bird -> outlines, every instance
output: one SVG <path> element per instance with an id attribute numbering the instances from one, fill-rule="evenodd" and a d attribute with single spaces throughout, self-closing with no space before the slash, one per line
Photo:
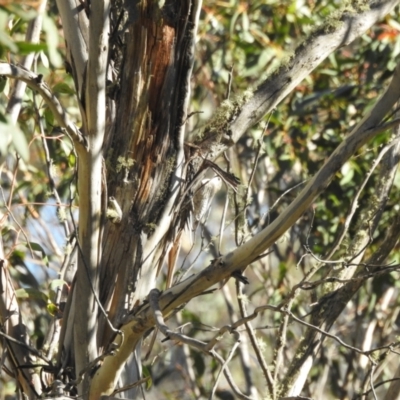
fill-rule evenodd
<path id="1" fill-rule="evenodd" d="M 193 199 L 193 214 L 196 221 L 196 227 L 200 221 L 204 223 L 208 216 L 209 209 L 211 205 L 213 199 L 215 195 L 220 189 L 222 184 L 222 179 L 218 176 L 211 178 L 203 179 L 200 186 L 194 194 Z"/>

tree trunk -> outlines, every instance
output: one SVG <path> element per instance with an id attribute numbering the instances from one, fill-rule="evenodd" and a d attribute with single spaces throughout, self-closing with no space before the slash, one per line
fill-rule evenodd
<path id="1" fill-rule="evenodd" d="M 162 264 L 173 235 L 175 223 L 179 223 L 175 211 L 182 184 L 185 180 L 184 135 L 193 59 L 193 49 L 201 2 L 191 1 L 168 1 L 163 4 L 152 1 L 136 1 L 113 9 L 110 16 L 110 46 L 107 75 L 106 123 L 102 151 L 102 183 L 97 179 L 95 189 L 86 173 L 91 168 L 98 168 L 97 149 L 93 148 L 95 134 L 90 133 L 90 126 L 99 121 L 91 121 L 90 108 L 94 108 L 89 79 L 97 76 L 90 68 L 91 62 L 90 54 L 83 80 L 78 76 L 79 66 L 72 65 L 77 90 L 82 93 L 86 84 L 86 91 L 80 100 L 86 119 L 83 125 L 89 139 L 89 150 L 80 154 L 79 182 L 80 202 L 80 245 L 82 249 L 75 288 L 75 329 L 88 334 L 79 337 L 90 343 L 89 333 L 96 336 L 97 349 L 107 350 L 114 333 L 101 310 L 98 314 L 96 330 L 91 329 L 93 322 L 84 327 L 86 321 L 96 315 L 97 304 L 94 298 L 89 302 L 82 302 L 85 294 L 96 290 L 98 273 L 100 298 L 112 325 L 117 328 L 133 307 L 139 305 L 155 285 L 156 275 Z M 74 342 L 77 373 L 95 357 L 96 352 L 83 353 L 76 333 Z M 92 189 L 101 192 L 101 213 L 97 214 L 84 203 Z M 97 254 L 92 250 L 96 244 L 96 236 L 85 242 L 85 236 L 97 223 L 101 226 L 100 239 L 103 245 Z M 94 253 L 100 270 L 94 271 Z M 94 32 L 91 16 L 90 35 Z M 87 200 L 89 205 L 95 195 L 91 195 Z M 71 342 L 65 345 L 68 355 Z M 93 47 L 93 38 L 88 39 Z M 88 282 L 89 275 L 93 283 Z"/>
<path id="2" fill-rule="evenodd" d="M 120 84 L 115 102 L 115 116 L 104 150 L 107 174 L 107 197 L 115 199 L 122 211 L 121 222 L 114 223 L 109 219 L 105 224 L 103 243 L 104 247 L 101 268 L 101 297 L 110 308 L 110 320 L 118 326 L 125 313 L 144 298 L 154 286 L 157 269 L 162 263 L 166 241 L 165 236 L 173 221 L 175 204 L 185 172 L 184 167 L 183 138 L 193 58 L 193 46 L 199 9 L 194 1 L 181 2 L 171 1 L 161 10 L 158 3 L 142 1 L 136 3 L 128 9 L 128 30 L 125 35 L 126 44 L 122 54 L 123 58 L 120 74 Z M 105 335 L 98 342 L 107 345 L 108 339 Z"/>

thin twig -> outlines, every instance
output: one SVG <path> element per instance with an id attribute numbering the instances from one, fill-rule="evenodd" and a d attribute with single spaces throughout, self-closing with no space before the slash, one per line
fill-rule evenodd
<path id="1" fill-rule="evenodd" d="M 129 390 L 145 383 L 151 379 L 150 375 L 146 377 L 141 379 L 131 384 L 125 386 L 116 390 L 110 395 L 113 396 L 119 393 Z"/>
<path id="2" fill-rule="evenodd" d="M 227 358 L 224 363 L 223 363 L 215 381 L 212 390 L 210 394 L 209 399 L 212 400 L 214 396 L 218 386 L 220 379 L 228 364 L 231 360 L 237 348 L 240 343 L 240 336 L 239 332 L 235 331 L 231 332 L 235 337 L 235 342 L 230 351 Z"/>
<path id="3" fill-rule="evenodd" d="M 253 381 L 252 372 L 250 364 L 250 355 L 248 349 L 248 339 L 246 335 L 243 335 L 240 346 L 238 350 L 242 369 L 244 378 L 246 383 L 246 394 L 250 395 L 254 395 L 254 397 L 257 397 L 257 391 L 254 385 Z M 221 290 L 226 303 L 230 321 L 231 325 L 238 318 L 235 311 L 233 305 L 233 300 L 229 289 L 227 285 L 223 285 Z"/>
<path id="4" fill-rule="evenodd" d="M 223 234 L 225 228 L 225 224 L 227 212 L 229 204 L 229 196 L 227 195 L 225 199 L 225 202 L 223 212 L 221 219 L 220 226 L 219 240 L 218 245 L 218 251 L 221 255 L 221 251 Z M 224 152 L 224 156 L 227 163 L 227 173 L 230 173 L 230 161 L 226 154 Z"/>
<path id="5" fill-rule="evenodd" d="M 273 210 L 282 199 L 284 197 L 292 191 L 310 180 L 312 178 L 308 178 L 308 179 L 302 181 L 296 184 L 292 187 L 288 189 L 280 195 L 269 209 L 262 215 L 258 225 L 263 226 L 268 219 L 268 223 L 269 221 L 269 217 L 271 210 Z"/>
<path id="6" fill-rule="evenodd" d="M 262 140 L 268 128 L 269 122 L 272 115 L 272 111 L 269 115 L 264 127 L 261 135 L 257 142 L 258 145 L 252 170 L 251 171 L 246 190 L 244 195 L 245 203 L 243 209 L 239 211 L 245 214 L 248 206 L 248 201 L 251 185 L 254 178 L 262 148 L 263 141 Z M 234 195 L 236 213 L 239 213 L 238 205 L 237 201 L 237 197 L 236 191 Z M 235 238 L 237 246 L 241 245 L 243 243 L 238 243 L 237 229 L 235 231 Z M 235 222 L 238 217 L 236 215 Z M 237 224 L 235 224 L 236 228 L 237 228 Z"/>
<path id="7" fill-rule="evenodd" d="M 373 379 L 374 372 L 376 368 L 376 363 L 372 358 L 370 355 L 368 356 L 370 363 L 371 361 L 371 367 L 369 376 L 370 380 L 371 390 L 373 394 L 375 400 L 378 400 L 375 389 Z"/>
<path id="8" fill-rule="evenodd" d="M 400 379 L 400 378 L 393 378 L 391 379 L 384 380 L 380 382 L 379 382 L 374 385 L 375 389 L 379 387 L 379 386 L 386 385 L 387 383 L 399 381 Z M 352 400 L 356 400 L 363 397 L 367 397 L 372 391 L 372 389 L 369 389 L 369 390 L 354 396 Z"/>
<path id="9" fill-rule="evenodd" d="M 254 400 L 249 397 L 243 394 L 239 389 L 235 383 L 233 378 L 227 366 L 224 370 L 224 375 L 228 382 L 228 383 L 236 395 L 239 399 L 248 400 Z M 211 354 L 221 365 L 225 364 L 223 359 L 219 354 L 212 350 Z"/>
<path id="10" fill-rule="evenodd" d="M 228 73 L 228 82 L 226 94 L 225 96 L 226 100 L 229 100 L 231 92 L 231 88 L 233 75 L 233 68 L 234 68 L 233 64 L 232 64 L 230 69 Z"/>
<path id="11" fill-rule="evenodd" d="M 339 344 L 348 349 L 356 352 L 363 355 L 367 356 L 377 351 L 381 351 L 385 349 L 391 350 L 393 346 L 400 345 L 400 342 L 396 342 L 386 345 L 377 347 L 373 349 L 367 350 L 362 350 L 348 344 L 342 340 L 338 337 L 322 329 L 299 318 L 294 315 L 286 306 L 280 306 L 265 305 L 255 308 L 253 313 L 240 319 L 230 326 L 230 329 L 236 329 L 257 317 L 259 313 L 269 310 L 281 313 L 286 314 L 295 321 L 316 331 L 338 342 Z"/>
<path id="12" fill-rule="evenodd" d="M 51 366 L 52 365 L 50 360 L 42 354 L 35 348 L 29 345 L 10 336 L 0 330 L 0 336 L 4 337 L 5 339 L 6 340 L 14 343 L 26 349 L 34 355 L 46 362 L 47 364 Z"/>
<path id="13" fill-rule="evenodd" d="M 6 201 L 3 189 L 0 182 L 0 189 L 5 207 L 7 211 L 7 214 L 11 217 L 22 233 L 26 241 L 26 244 L 30 251 L 31 255 L 33 259 L 35 258 L 32 247 L 31 246 L 30 241 L 27 235 L 27 234 L 13 213 L 8 205 L 6 205 Z M 17 155 L 17 166 L 19 158 Z M 11 197 L 10 200 L 11 202 Z"/>
<path id="14" fill-rule="evenodd" d="M 220 255 L 221 253 L 222 241 L 223 237 L 223 233 L 224 233 L 226 217 L 229 204 L 229 196 L 227 195 L 225 199 L 225 201 L 222 216 L 220 222 L 219 238 L 218 245 L 218 251 Z"/>
<path id="15" fill-rule="evenodd" d="M 386 346 L 381 346 L 381 347 L 369 350 L 365 350 L 365 351 L 355 347 L 348 344 L 338 337 L 322 329 L 299 318 L 295 316 L 292 312 L 285 308 L 279 310 L 272 306 L 270 306 L 273 310 L 287 314 L 295 321 L 322 334 L 323 335 L 328 337 L 338 342 L 339 344 L 348 349 L 367 356 L 371 354 L 376 351 L 379 351 L 383 349 L 393 345 L 393 344 Z"/>
<path id="16" fill-rule="evenodd" d="M 289 318 L 288 314 L 283 316 L 283 321 L 281 322 L 278 334 L 276 346 L 274 350 L 274 359 L 273 363 L 274 367 L 274 377 L 273 375 L 274 382 L 278 382 L 278 375 L 283 362 L 283 351 L 285 347 L 286 343 L 287 328 L 289 324 Z M 274 389 L 273 394 L 273 399 L 277 398 L 278 385 L 275 384 L 273 388 Z M 290 300 L 287 306 L 290 309 L 294 300 L 294 297 L 290 299 Z"/>
<path id="17" fill-rule="evenodd" d="M 49 181 L 50 188 L 56 200 L 57 208 L 59 213 L 61 213 L 61 207 L 62 203 L 60 197 L 58 193 L 53 174 L 52 169 L 53 164 L 47 144 L 43 125 L 42 118 L 40 115 L 37 103 L 37 98 L 35 92 L 33 92 L 33 102 L 38 124 L 45 156 L 46 163 L 47 169 L 47 173 Z M 67 220 L 64 217 L 63 222 L 64 232 L 66 237 L 70 237 L 70 232 Z"/>
<path id="18" fill-rule="evenodd" d="M 75 143 L 87 147 L 87 141 L 76 126 L 71 122 L 67 114 L 57 98 L 51 91 L 49 87 L 43 81 L 41 75 L 37 75 L 32 72 L 21 67 L 3 62 L 0 62 L 0 75 L 21 80 L 25 82 L 32 90 L 36 90 L 43 98 L 46 103 L 49 107 L 58 123 L 59 123 L 61 127 L 65 128 L 69 135 L 73 138 Z"/>
<path id="19" fill-rule="evenodd" d="M 358 207 L 358 201 L 362 193 L 372 174 L 381 161 L 384 155 L 395 145 L 399 142 L 400 138 L 396 138 L 396 139 L 382 149 L 378 156 L 374 161 L 364 180 L 357 191 L 351 203 L 349 212 L 344 223 L 341 231 L 328 254 L 326 256 L 327 261 L 332 257 L 339 247 L 347 233 L 354 215 Z"/>
<path id="20" fill-rule="evenodd" d="M 269 393 L 272 394 L 274 393 L 274 379 L 271 373 L 265 360 L 259 345 L 254 331 L 252 326 L 248 320 L 244 322 L 251 344 L 255 353 L 260 366 L 267 384 Z M 243 299 L 243 295 L 242 286 L 240 282 L 236 281 L 237 298 L 239 306 L 240 313 L 242 317 L 242 321 L 248 317 Z"/>
<path id="21" fill-rule="evenodd" d="M 223 366 L 225 365 L 223 369 L 224 374 L 231 388 L 240 399 L 251 400 L 248 396 L 244 395 L 238 388 L 234 382 L 229 370 L 225 364 L 225 360 L 214 350 L 209 348 L 209 344 L 196 339 L 191 338 L 183 334 L 178 333 L 171 330 L 168 327 L 165 323 L 158 301 L 161 292 L 157 289 L 152 289 L 149 294 L 148 298 L 150 307 L 158 329 L 167 337 L 177 342 L 184 343 L 196 349 L 213 357 Z M 225 327 L 221 329 L 226 329 L 230 331 L 230 327 Z"/>
<path id="22" fill-rule="evenodd" d="M 23 98 L 26 88 L 26 83 L 19 80 L 16 80 L 11 91 L 8 102 L 6 111 L 10 115 L 12 123 L 16 123 L 20 112 Z M 29 21 L 29 22 L 25 37 L 25 42 L 30 43 L 40 43 L 40 37 L 43 20 L 43 14 L 46 10 L 47 0 L 43 0 L 39 2 L 36 17 Z M 23 68 L 30 70 L 33 62 L 37 55 L 38 54 L 33 52 L 21 58 L 20 63 Z"/>
<path id="23" fill-rule="evenodd" d="M 82 381 L 85 375 L 86 374 L 91 371 L 98 366 L 98 364 L 108 356 L 112 356 L 115 350 L 115 348 L 113 348 L 109 350 L 100 355 L 90 362 L 89 362 L 87 366 L 79 372 L 78 377 L 76 380 L 69 382 L 68 387 L 75 387 L 79 385 Z"/>

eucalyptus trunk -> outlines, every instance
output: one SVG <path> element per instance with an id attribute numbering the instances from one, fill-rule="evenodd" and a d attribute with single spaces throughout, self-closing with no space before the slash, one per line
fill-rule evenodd
<path id="1" fill-rule="evenodd" d="M 71 363 L 75 358 L 75 371 L 82 371 L 101 354 L 99 349 L 107 349 L 116 331 L 128 314 L 143 301 L 155 284 L 156 277 L 171 243 L 181 224 L 176 208 L 185 178 L 184 136 L 193 61 L 193 49 L 201 2 L 192 0 L 163 2 L 147 1 L 123 3 L 93 2 L 88 12 L 73 15 L 64 0 L 58 2 L 63 21 L 68 52 L 67 59 L 76 84 L 83 120 L 82 129 L 88 143 L 79 149 L 79 197 L 80 201 L 79 244 L 80 248 L 77 275 L 68 312 L 68 326 L 74 326 L 74 338 L 65 331 L 64 355 Z M 84 395 L 88 393 L 90 386 L 89 379 L 85 379 L 81 390 Z M 67 366 L 65 358 L 59 362 Z"/>

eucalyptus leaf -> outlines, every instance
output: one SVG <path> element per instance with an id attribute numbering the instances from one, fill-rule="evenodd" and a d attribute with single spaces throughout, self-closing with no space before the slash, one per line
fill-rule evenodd
<path id="1" fill-rule="evenodd" d="M 35 242 L 30 242 L 29 245 L 32 249 L 32 250 L 40 252 L 42 255 L 42 259 L 46 266 L 49 266 L 49 261 L 47 255 L 45 251 L 41 245 Z"/>
<path id="2" fill-rule="evenodd" d="M 59 93 L 73 95 L 75 94 L 75 90 L 68 85 L 68 84 L 64 82 L 60 82 L 55 85 L 53 89 L 54 93 Z"/>
<path id="3" fill-rule="evenodd" d="M 11 141 L 11 136 L 7 129 L 3 129 L 3 127 L 4 123 L 0 121 L 0 154 L 3 158 L 7 153 L 8 147 Z"/>
<path id="4" fill-rule="evenodd" d="M 30 53 L 35 53 L 40 51 L 47 50 L 47 46 L 48 45 L 39 43 L 19 42 L 15 42 L 18 47 L 19 53 L 19 54 L 24 55 L 26 55 Z"/>
<path id="5" fill-rule="evenodd" d="M 12 40 L 4 31 L 0 29 L 0 43 L 2 44 L 10 50 L 11 52 L 18 53 L 18 47 Z"/>
<path id="6" fill-rule="evenodd" d="M 23 19 L 23 20 L 28 21 L 36 17 L 37 15 L 37 11 L 32 8 L 33 7 L 27 8 L 22 6 L 16 3 L 12 3 L 10 1 L 7 5 L 7 10 Z"/>
<path id="7" fill-rule="evenodd" d="M 12 138 L 12 142 L 14 147 L 17 152 L 25 162 L 29 162 L 29 148 L 24 134 L 19 127 L 15 125 L 9 124 L 9 129 L 11 129 Z"/>
<path id="8" fill-rule="evenodd" d="M 51 63 L 54 67 L 59 68 L 62 66 L 63 62 L 60 55 L 59 50 L 58 52 L 59 35 L 57 27 L 54 21 L 45 14 L 43 17 L 43 29 L 46 33 L 46 41 L 48 48 L 47 50 L 49 57 Z"/>
<path id="9" fill-rule="evenodd" d="M 49 286 L 49 289 L 55 291 L 58 287 L 62 287 L 63 285 L 67 285 L 67 282 L 62 279 L 55 279 L 52 281 L 51 282 Z"/>
<path id="10" fill-rule="evenodd" d="M 27 141 L 24 134 L 18 126 L 13 124 L 8 118 L 6 123 L 0 120 L 0 135 L 2 138 L 0 141 L 0 150 L 3 157 L 9 150 L 9 145 L 12 144 L 15 150 L 22 158 L 26 163 L 29 159 L 29 150 Z"/>
<path id="11" fill-rule="evenodd" d="M 21 300 L 24 299 L 37 299 L 45 301 L 47 304 L 48 298 L 48 296 L 40 290 L 31 288 L 20 288 L 20 289 L 15 290 L 17 298 Z"/>

